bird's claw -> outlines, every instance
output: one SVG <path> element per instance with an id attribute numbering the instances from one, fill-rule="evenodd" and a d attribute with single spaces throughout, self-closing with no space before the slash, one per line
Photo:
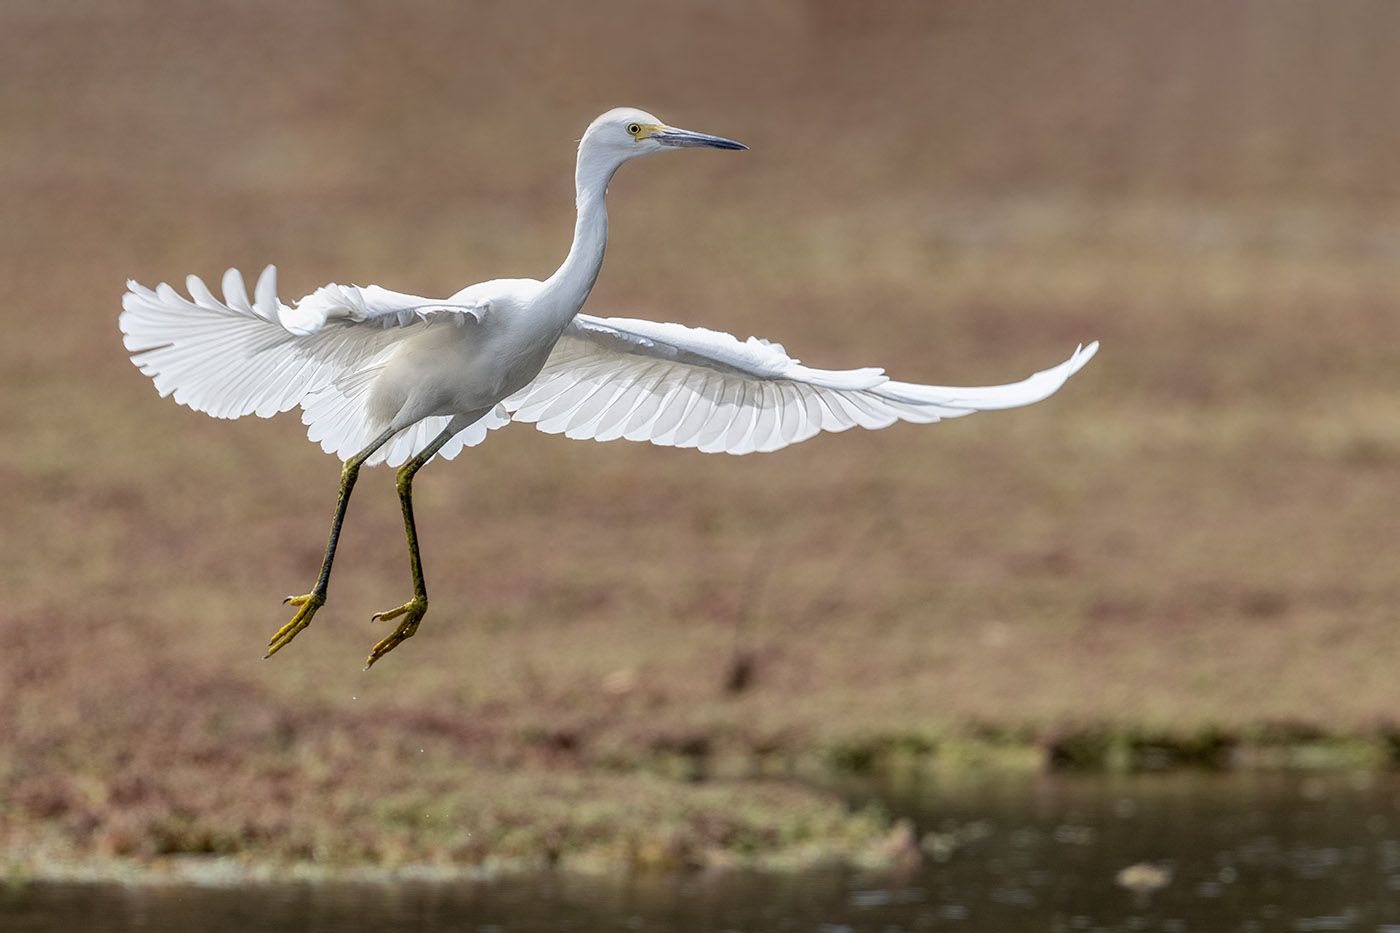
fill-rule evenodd
<path id="1" fill-rule="evenodd" d="M 371 621 L 375 622 L 390 621 L 409 612 L 415 608 L 415 602 L 411 601 L 397 608 L 376 613 L 371 616 Z M 425 605 L 421 609 L 426 610 Z"/>
<path id="2" fill-rule="evenodd" d="M 315 613 L 325 602 L 325 594 L 314 592 L 300 596 L 289 596 L 282 602 L 299 608 L 293 618 L 276 633 L 269 642 L 267 653 L 263 656 L 265 661 L 292 641 L 310 622 Z"/>
<path id="3" fill-rule="evenodd" d="M 372 615 L 372 621 L 389 621 L 403 616 L 402 620 L 393 632 L 374 646 L 366 661 L 365 670 L 369 669 L 373 664 L 408 638 L 413 636 L 427 609 L 427 600 L 417 597 L 399 607 Z"/>

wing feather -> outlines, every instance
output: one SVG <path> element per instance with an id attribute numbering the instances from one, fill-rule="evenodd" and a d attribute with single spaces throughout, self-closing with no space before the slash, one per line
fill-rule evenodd
<path id="1" fill-rule="evenodd" d="M 370 287 L 327 285 L 289 306 L 277 300 L 275 267 L 267 266 L 259 276 L 251 301 L 242 275 L 234 268 L 224 272 L 220 301 L 197 275 L 186 277 L 187 299 L 165 282 L 151 289 L 129 281 L 119 325 L 134 363 L 151 378 L 162 396 L 173 395 L 176 401 L 219 418 L 235 418 L 250 414 L 267 417 L 295 407 L 347 374 L 379 365 L 412 330 L 443 320 L 459 323 L 481 320 L 487 308 L 477 304 L 444 302 Z"/>
<path id="2" fill-rule="evenodd" d="M 880 369 L 826 370 L 810 368 L 789 356 L 781 345 L 753 338 L 743 342 L 729 334 L 676 324 L 578 315 L 565 331 L 537 379 L 502 404 L 515 420 L 536 423 L 541 430 L 579 439 L 648 441 L 661 446 L 696 447 L 703 451 L 737 454 L 780 449 L 826 431 L 842 431 L 857 425 L 874 430 L 902 420 L 927 424 L 976 412 L 1027 405 L 1049 396 L 1094 356 L 1098 343 L 1079 348 L 1065 362 L 1014 384 L 986 387 L 943 387 L 891 381 Z"/>
<path id="3" fill-rule="evenodd" d="M 699 383 L 703 375 L 688 371 L 681 371 L 674 392 L 660 409 L 656 419 L 651 426 L 651 436 L 660 439 L 673 437 L 687 414 L 695 404 L 699 395 Z M 629 437 L 628 440 L 645 440 L 650 438 L 638 437 Z"/>
<path id="4" fill-rule="evenodd" d="M 718 452 L 723 450 L 723 444 L 717 444 L 726 433 L 737 409 L 738 397 L 742 392 L 743 379 L 721 379 L 717 387 L 715 401 L 703 426 L 694 439 L 694 445 L 703 452 Z"/>
<path id="5" fill-rule="evenodd" d="M 655 439 L 662 444 L 670 443 L 680 447 L 694 447 L 696 438 L 702 429 L 711 409 L 711 404 L 723 377 L 719 374 L 705 368 L 697 373 L 692 373 L 690 379 L 696 380 L 694 392 L 686 411 L 673 434 L 664 434 Z"/>

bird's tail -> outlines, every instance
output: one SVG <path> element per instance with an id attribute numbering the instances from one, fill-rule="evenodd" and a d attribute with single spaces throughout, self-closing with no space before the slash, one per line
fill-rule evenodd
<path id="1" fill-rule="evenodd" d="M 382 364 L 347 374 L 307 397 L 302 403 L 303 421 L 308 427 L 308 438 L 344 461 L 362 451 L 389 426 L 388 422 L 377 420 L 371 411 L 370 398 L 375 379 L 383 369 Z M 452 423 L 452 416 L 435 416 L 422 419 L 398 432 L 364 462 L 369 466 L 384 463 L 397 468 L 422 450 Z M 510 417 L 499 404 L 496 409 L 460 431 L 436 455 L 451 460 L 465 447 L 474 446 L 485 440 L 488 432 L 509 423 Z"/>

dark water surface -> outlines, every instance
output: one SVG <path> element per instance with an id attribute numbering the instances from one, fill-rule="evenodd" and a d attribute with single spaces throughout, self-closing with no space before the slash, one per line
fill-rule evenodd
<path id="1" fill-rule="evenodd" d="M 1125 778 L 1044 777 L 926 784 L 885 792 L 869 787 L 853 789 L 854 799 L 876 797 L 915 822 L 934 856 L 904 872 L 874 874 L 832 869 L 791 875 L 744 872 L 677 877 L 583 877 L 547 873 L 481 883 L 297 884 L 232 888 L 32 885 L 0 893 L 0 931 L 22 931 L 340 931 L 767 930 L 949 930 L 983 933 L 1026 931 L 1356 931 L 1400 933 L 1400 779 L 1392 775 L 1171 775 Z M 1121 869 L 1142 862 L 1163 868 L 1171 879 L 1152 893 L 1134 893 L 1114 881 Z"/>

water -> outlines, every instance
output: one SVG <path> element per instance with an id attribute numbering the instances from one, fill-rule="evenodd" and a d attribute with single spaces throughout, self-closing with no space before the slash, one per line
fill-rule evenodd
<path id="1" fill-rule="evenodd" d="M 896 792 L 867 785 L 851 789 L 855 799 L 877 796 L 928 834 L 933 856 L 917 867 L 879 875 L 832 869 L 785 876 L 746 872 L 677 877 L 596 878 L 547 873 L 486 883 L 369 885 L 319 884 L 227 888 L 34 885 L 0 894 L 0 930 L 7 931 L 314 931 L 536 931 L 577 930 L 756 931 L 763 930 L 846 931 L 948 930 L 981 933 L 1065 931 L 1353 931 L 1400 933 L 1400 779 L 1392 775 L 1172 775 L 1115 779 L 1060 776 L 907 786 Z M 1114 880 L 1123 868 L 1137 864 L 1143 881 L 1171 880 L 1157 890 L 1133 892 Z"/>

